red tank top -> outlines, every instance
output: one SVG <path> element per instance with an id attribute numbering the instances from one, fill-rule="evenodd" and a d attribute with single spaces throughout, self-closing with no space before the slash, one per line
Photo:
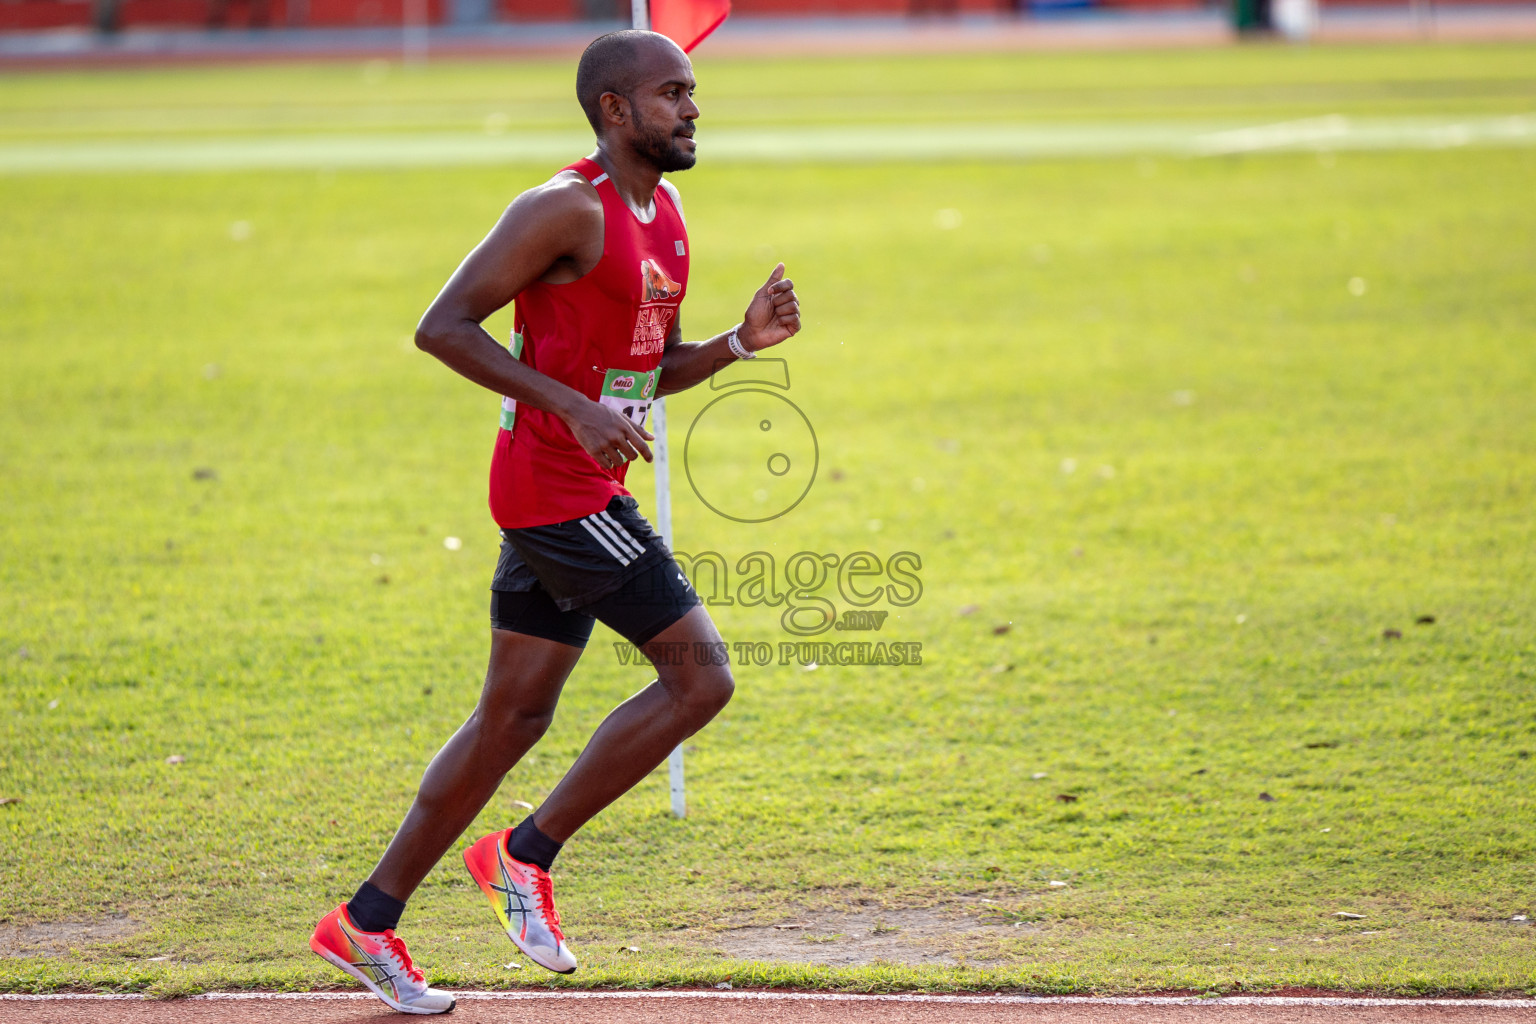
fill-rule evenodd
<path id="1" fill-rule="evenodd" d="M 596 267 L 578 280 L 562 284 L 534 283 L 516 296 L 512 353 L 531 368 L 621 412 L 641 426 L 657 391 L 662 353 L 686 290 L 689 265 L 685 225 L 667 187 L 656 188 L 653 219 L 646 224 L 627 206 L 601 166 L 586 158 L 565 169 L 578 171 L 595 186 L 604 208 L 604 250 Z M 489 502 L 494 520 L 505 529 L 536 526 L 578 518 L 602 510 L 613 496 L 629 494 L 623 485 L 627 465 L 608 470 L 586 452 L 558 416 L 504 398 L 501 423 L 491 464 Z"/>

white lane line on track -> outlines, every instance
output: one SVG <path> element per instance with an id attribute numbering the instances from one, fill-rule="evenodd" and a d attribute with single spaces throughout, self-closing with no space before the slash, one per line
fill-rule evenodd
<path id="1" fill-rule="evenodd" d="M 1350 117 L 1337 114 L 1275 124 L 1190 122 L 1008 123 L 956 123 L 897 126 L 827 126 L 788 131 L 777 128 L 700 131 L 700 156 L 724 163 L 755 164 L 994 160 L 1147 154 L 1207 156 L 1260 152 L 1343 150 L 1430 150 L 1463 147 L 1536 146 L 1536 114 L 1488 116 Z M 0 174 L 91 172 L 204 172 L 267 169 L 372 169 L 548 163 L 591 147 L 591 136 L 569 132 L 510 132 L 504 135 L 425 133 L 264 136 L 231 138 L 26 141 L 0 144 Z"/>
<path id="2" fill-rule="evenodd" d="M 1253 152 L 1270 149 L 1289 149 L 1298 147 L 1327 148 L 1349 137 L 1351 128 L 1349 118 L 1335 114 L 1325 116 L 1244 128 L 1205 135 L 1196 140 L 1197 149 L 1205 155 L 1218 155 Z"/>
<path id="3" fill-rule="evenodd" d="M 1193 997 L 1189 996 L 1053 996 L 1003 995 L 877 994 L 705 990 L 579 991 L 466 991 L 455 993 L 460 1000 L 497 1001 L 564 1000 L 667 1000 L 768 1001 L 874 1003 L 1154 1006 L 1158 1005 L 1288 1007 L 1465 1007 L 1508 1009 L 1536 1009 L 1536 999 L 1478 998 L 1415 998 L 1260 996 Z M 365 992 L 260 993 L 228 992 L 188 996 L 193 1001 L 372 1001 L 377 997 Z M 0 1001 L 118 1001 L 146 999 L 141 994 L 0 994 Z"/>

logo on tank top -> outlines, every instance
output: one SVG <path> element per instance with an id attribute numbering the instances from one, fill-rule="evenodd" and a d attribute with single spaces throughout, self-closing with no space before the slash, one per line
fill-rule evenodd
<path id="1" fill-rule="evenodd" d="M 681 294 L 682 286 L 668 277 L 654 260 L 641 260 L 640 268 L 643 284 L 643 302 L 667 301 Z"/>
<path id="2" fill-rule="evenodd" d="M 643 304 L 638 313 L 630 351 L 631 356 L 661 355 L 676 314 L 676 306 L 660 305 L 681 295 L 683 287 L 665 274 L 655 260 L 647 259 L 640 262 Z"/>

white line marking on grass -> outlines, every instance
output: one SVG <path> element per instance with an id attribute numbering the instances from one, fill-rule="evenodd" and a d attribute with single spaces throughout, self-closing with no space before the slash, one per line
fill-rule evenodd
<path id="1" fill-rule="evenodd" d="M 1262 150 L 1293 148 L 1300 146 L 1324 148 L 1350 136 L 1350 121 L 1341 114 L 1245 128 L 1202 136 L 1196 140 L 1196 147 L 1201 153 L 1209 155 L 1250 152 Z"/>
<path id="2" fill-rule="evenodd" d="M 853 1003 L 886 1003 L 1151 1006 L 1155 1005 L 1293 1007 L 1467 1007 L 1513 1009 L 1536 1009 L 1536 999 L 1480 998 L 1392 998 L 1332 996 L 1301 997 L 1293 996 L 1070 996 L 814 993 L 799 992 L 702 990 L 574 991 L 456 991 L 460 1000 L 500 1001 L 561 1000 L 668 1000 L 695 999 L 729 1001 L 783 1001 Z M 217 992 L 185 997 L 194 1001 L 371 1001 L 377 998 L 368 992 L 315 992 L 305 993 Z M 114 1001 L 146 999 L 141 994 L 0 994 L 0 1001 Z"/>
<path id="3" fill-rule="evenodd" d="M 1173 122 L 1049 124 L 991 123 L 888 126 L 826 126 L 796 130 L 735 128 L 701 132 L 698 140 L 702 159 L 751 164 L 990 160 L 1155 154 L 1198 156 L 1302 150 L 1430 150 L 1458 146 L 1536 146 L 1536 114 L 1510 116 L 1365 118 L 1336 115 L 1263 125 Z M 0 174 L 91 172 L 199 172 L 274 169 L 374 169 L 558 162 L 591 147 L 589 134 L 512 132 L 502 135 L 447 133 L 328 135 L 25 142 L 0 144 Z"/>

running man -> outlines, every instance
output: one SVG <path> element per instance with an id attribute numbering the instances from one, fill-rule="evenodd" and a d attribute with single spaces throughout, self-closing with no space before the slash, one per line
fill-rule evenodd
<path id="1" fill-rule="evenodd" d="M 630 461 L 653 458 L 644 421 L 654 398 L 696 385 L 722 366 L 787 340 L 801 329 L 798 299 L 780 263 L 752 297 L 738 326 L 707 341 L 683 342 L 677 314 L 687 288 L 690 253 L 678 192 L 661 175 L 694 165 L 695 79 L 687 55 L 662 35 L 628 30 L 599 37 L 582 54 L 577 73 L 577 97 L 597 136 L 595 152 L 518 197 L 450 279 L 420 321 L 416 344 L 468 379 L 504 397 L 490 476 L 490 508 L 504 538 L 492 584 L 490 662 L 479 704 L 427 767 L 414 802 L 377 866 L 355 895 L 319 921 L 310 943 L 315 952 L 359 980 L 395 1010 L 444 1013 L 454 1006 L 453 994 L 428 987 L 394 930 L 413 891 L 491 798 L 506 774 L 541 737 L 598 618 L 649 656 L 658 677 L 610 713 L 549 797 L 520 823 L 477 840 L 464 854 L 466 864 L 516 947 L 551 972 L 571 973 L 578 964 L 563 935 L 548 872 L 563 844 L 591 818 L 649 774 L 677 744 L 706 725 L 728 702 L 735 686 L 729 667 L 705 658 L 674 665 L 664 652 L 724 643 L 694 590 L 623 484 Z M 486 334 L 480 323 L 510 302 L 516 302 L 511 351 Z"/>

